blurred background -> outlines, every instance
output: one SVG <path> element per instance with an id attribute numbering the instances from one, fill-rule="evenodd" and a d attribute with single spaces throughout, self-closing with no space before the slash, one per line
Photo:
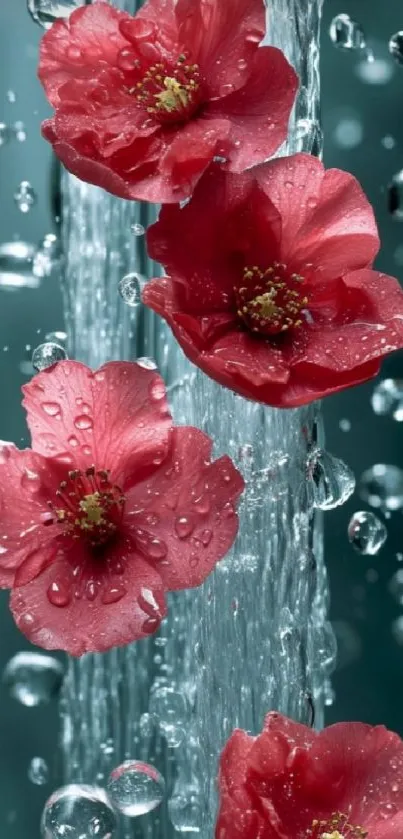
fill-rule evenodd
<path id="1" fill-rule="evenodd" d="M 403 354 L 396 354 L 385 363 L 380 380 L 328 399 L 324 406 L 328 450 L 348 463 L 357 477 L 357 492 L 345 506 L 326 514 L 326 552 L 331 584 L 331 614 L 339 644 L 339 661 L 327 710 L 327 723 L 348 718 L 383 724 L 403 734 L 401 692 L 403 664 Z M 41 30 L 29 16 L 25 0 L 1 0 L 0 15 L 0 438 L 22 446 L 27 443 L 25 423 L 20 404 L 20 386 L 32 375 L 31 352 L 52 333 L 64 330 L 57 270 L 57 208 L 51 198 L 55 171 L 48 145 L 40 138 L 40 122 L 49 112 L 35 74 Z M 402 1 L 325 0 L 322 46 L 323 123 L 325 134 L 325 163 L 351 171 L 358 177 L 375 209 L 383 246 L 377 268 L 403 279 L 403 170 L 403 133 L 402 106 L 403 76 L 403 35 L 393 38 L 403 27 Z M 19 685 L 19 700 L 10 695 L 11 672 L 0 687 L 0 836 L 9 839 L 36 839 L 39 835 L 39 821 L 44 801 L 58 783 L 56 695 L 61 675 L 49 661 L 49 670 L 36 686 Z M 0 594 L 0 670 L 4 670 L 12 656 L 30 648 L 15 628 L 7 608 L 7 594 Z M 356 512 L 366 513 L 355 519 L 349 530 L 358 551 L 350 544 L 347 526 Z"/>

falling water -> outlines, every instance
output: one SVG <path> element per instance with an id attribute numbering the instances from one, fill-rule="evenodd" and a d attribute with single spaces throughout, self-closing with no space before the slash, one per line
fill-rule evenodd
<path id="1" fill-rule="evenodd" d="M 327 619 L 327 588 L 320 523 L 314 516 L 307 464 L 309 455 L 320 442 L 320 413 L 318 404 L 292 411 L 268 410 L 217 386 L 187 362 L 166 329 L 151 313 L 125 304 L 118 292 L 119 281 L 130 272 L 151 276 L 156 271 L 146 258 L 141 230 L 153 217 L 154 209 L 118 200 L 65 174 L 63 178 L 63 224 L 66 261 L 64 292 L 70 355 L 96 366 L 108 359 L 154 356 L 166 380 L 176 422 L 202 426 L 216 441 L 216 455 L 228 451 L 243 473 L 248 486 L 240 510 L 240 536 L 233 550 L 200 589 L 170 596 L 170 612 L 157 636 L 122 649 L 69 661 L 62 702 L 62 742 L 65 782 L 105 785 L 110 771 L 125 760 L 143 760 L 155 766 L 166 780 L 166 799 L 160 810 L 124 822 L 123 831 L 126 837 L 172 837 L 175 831 L 199 833 L 202 839 L 211 839 L 216 805 L 215 781 L 219 751 L 235 725 L 257 732 L 268 709 L 275 708 L 307 723 L 322 724 L 326 682 L 334 659 L 334 642 Z M 318 44 L 321 0 L 271 0 L 267 41 L 283 48 L 299 73 L 302 81 L 287 151 L 305 150 L 320 155 Z M 134 0 L 117 4 L 133 12 Z"/>

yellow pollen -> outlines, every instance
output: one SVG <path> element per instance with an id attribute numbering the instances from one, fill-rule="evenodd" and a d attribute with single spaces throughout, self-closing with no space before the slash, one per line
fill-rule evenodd
<path id="1" fill-rule="evenodd" d="M 90 529 L 95 526 L 98 526 L 104 523 L 103 513 L 103 509 L 99 502 L 100 502 L 100 494 L 97 491 L 93 494 L 87 495 L 80 501 L 79 506 L 84 513 L 86 518 L 78 521 L 79 525 L 82 529 Z"/>
<path id="2" fill-rule="evenodd" d="M 274 290 L 272 290 L 254 298 L 251 302 L 255 311 L 264 319 L 272 319 L 279 311 L 275 303 L 275 297 L 276 295 Z M 246 306 L 245 308 L 247 312 Z"/>
<path id="3" fill-rule="evenodd" d="M 366 839 L 367 835 L 367 831 L 360 826 L 355 826 L 350 823 L 347 815 L 340 812 L 334 812 L 329 820 L 313 820 L 311 828 L 308 833 L 309 839 Z"/>
<path id="4" fill-rule="evenodd" d="M 160 93 L 154 95 L 156 102 L 156 107 L 164 109 L 169 113 L 173 112 L 183 107 L 184 108 L 188 106 L 189 102 L 189 97 L 186 88 L 178 82 L 175 78 L 169 77 L 165 77 L 163 83 L 166 90 Z"/>

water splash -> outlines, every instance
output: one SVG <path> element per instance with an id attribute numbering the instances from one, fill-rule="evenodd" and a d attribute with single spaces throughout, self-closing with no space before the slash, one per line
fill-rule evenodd
<path id="1" fill-rule="evenodd" d="M 212 836 L 216 799 L 215 781 L 219 751 L 236 724 L 257 732 L 268 709 L 276 708 L 310 724 L 314 705 L 317 725 L 321 725 L 327 681 L 335 656 L 334 639 L 327 621 L 327 584 L 319 513 L 315 511 L 308 491 L 307 468 L 310 451 L 319 445 L 319 405 L 292 411 L 271 410 L 244 400 L 210 381 L 189 364 L 164 325 L 142 306 L 127 307 L 116 290 L 120 279 L 133 272 L 145 277 L 156 276 L 156 268 L 146 259 L 141 231 L 152 220 L 153 209 L 118 200 L 66 174 L 63 178 L 63 222 L 66 259 L 65 306 L 70 355 L 97 367 L 107 359 L 136 358 L 152 370 L 156 361 L 166 380 L 176 422 L 204 427 L 216 440 L 216 454 L 228 451 L 244 473 L 248 488 L 240 510 L 241 526 L 238 544 L 201 589 L 170 595 L 169 614 L 157 636 L 105 655 L 89 655 L 69 662 L 62 705 L 65 780 L 104 784 L 113 769 L 133 757 L 154 767 L 166 781 L 166 796 L 159 810 L 125 821 L 124 837 L 170 839 L 175 831 L 200 834 L 205 839 Z M 321 0 L 276 0 L 270 3 L 269 40 L 284 49 L 300 73 L 302 84 L 292 120 L 292 137 L 286 151 L 305 150 L 320 154 L 322 139 L 319 117 L 319 64 L 318 41 Z M 124 0 L 119 6 L 133 12 L 132 0 Z M 188 522 L 176 523 L 185 539 Z"/>

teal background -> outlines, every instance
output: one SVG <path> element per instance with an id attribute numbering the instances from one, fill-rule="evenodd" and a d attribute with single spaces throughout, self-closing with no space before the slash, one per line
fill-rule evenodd
<path id="1" fill-rule="evenodd" d="M 387 185 L 394 173 L 403 167 L 403 144 L 402 101 L 403 67 L 393 62 L 387 51 L 388 38 L 403 25 L 402 0 L 354 0 L 325 0 L 322 59 L 323 114 L 326 164 L 352 171 L 359 179 L 374 206 L 383 244 L 377 267 L 402 279 L 402 268 L 395 261 L 396 248 L 403 245 L 403 226 L 390 217 L 387 210 Z M 331 581 L 332 619 L 348 624 L 347 631 L 357 653 L 353 659 L 345 642 L 340 644 L 340 665 L 333 678 L 335 702 L 327 711 L 327 722 L 350 718 L 387 725 L 403 734 L 402 686 L 403 650 L 392 636 L 391 625 L 400 612 L 387 587 L 399 564 L 395 554 L 403 550 L 402 513 L 395 513 L 387 523 L 390 538 L 378 556 L 369 559 L 355 554 L 348 542 L 346 532 L 350 516 L 356 509 L 367 509 L 356 494 L 345 507 L 326 515 L 326 552 Z M 48 109 L 36 76 L 37 51 L 40 31 L 32 22 L 26 10 L 25 0 L 0 0 L 0 122 L 24 121 L 28 138 L 23 144 L 14 140 L 0 149 L 0 243 L 18 237 L 34 243 L 56 228 L 51 205 L 52 160 L 49 148 L 40 136 L 39 126 Z M 39 835 L 39 817 L 45 799 L 59 782 L 57 748 L 57 703 L 34 709 L 25 708 L 11 699 L 0 684 L 0 836 L 5 839 L 36 839 Z M 30 358 L 32 348 L 42 341 L 47 332 L 63 328 L 60 292 L 56 278 L 50 278 L 38 289 L 11 293 L 0 290 L 0 439 L 15 441 L 19 446 L 27 443 L 25 423 L 20 404 L 20 386 L 28 378 L 21 373 L 19 363 Z M 324 405 L 328 449 L 349 463 L 358 476 L 376 461 L 403 466 L 403 430 L 397 422 L 374 416 L 370 404 L 373 383 L 328 399 Z M 363 25 L 376 58 L 388 62 L 394 72 L 387 84 L 364 84 L 355 73 L 360 56 L 334 49 L 327 31 L 332 17 L 341 12 L 348 13 Z M 0 594 L 0 670 L 14 653 L 29 646 L 16 630 L 7 608 L 7 594 Z M 12 196 L 21 180 L 30 180 L 39 198 L 36 206 L 25 217 L 16 208 Z M 363 140 L 353 148 L 341 147 L 336 132 L 341 120 L 359 121 Z M 44 757 L 50 766 L 49 784 L 36 788 L 27 778 L 28 763 L 34 756 Z M 403 377 L 403 356 L 398 353 L 385 363 L 382 376 Z M 394 148 L 386 149 L 381 140 L 389 134 L 396 140 Z M 340 430 L 340 419 L 350 420 L 351 431 Z M 9 89 L 15 92 L 15 104 L 7 99 Z"/>

